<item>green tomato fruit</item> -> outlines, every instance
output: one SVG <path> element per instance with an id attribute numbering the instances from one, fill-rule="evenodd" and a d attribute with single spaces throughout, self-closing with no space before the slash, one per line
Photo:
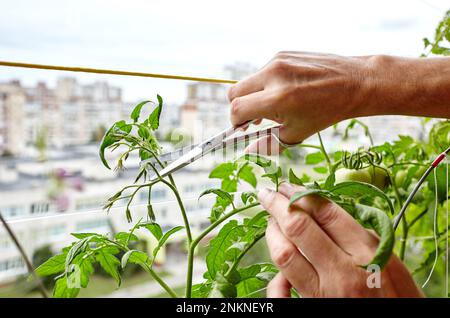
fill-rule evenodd
<path id="1" fill-rule="evenodd" d="M 355 170 L 351 169 L 341 168 L 342 169 L 338 169 L 335 173 L 335 178 L 336 178 L 335 182 L 336 184 L 348 181 L 356 181 L 360 182 L 369 183 L 371 182 L 371 178 L 369 173 L 365 170 Z"/>
<path id="2" fill-rule="evenodd" d="M 402 188 L 407 175 L 407 171 L 405 170 L 400 170 L 402 171 L 398 171 L 396 175 L 394 180 L 395 184 L 398 188 Z"/>
<path id="3" fill-rule="evenodd" d="M 426 166 L 419 166 L 419 168 L 418 169 L 414 175 L 415 178 L 420 179 L 425 172 L 426 172 L 427 168 Z"/>
<path id="4" fill-rule="evenodd" d="M 379 167 L 371 166 L 368 167 L 364 169 L 369 172 L 369 174 L 371 178 L 371 184 L 382 190 L 384 190 L 389 183 L 389 178 L 387 172 L 383 169 Z"/>
<path id="5" fill-rule="evenodd" d="M 423 191 L 423 188 L 422 188 L 418 190 L 412 200 L 413 203 L 417 204 L 423 201 L 425 198 Z M 412 181 L 410 185 L 408 187 L 406 191 L 406 196 L 410 196 L 409 195 L 413 190 L 418 181 L 417 179 L 412 179 Z"/>

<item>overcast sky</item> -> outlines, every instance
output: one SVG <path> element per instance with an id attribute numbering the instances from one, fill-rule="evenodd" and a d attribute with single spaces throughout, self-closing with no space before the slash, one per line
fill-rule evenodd
<path id="1" fill-rule="evenodd" d="M 259 68 L 279 50 L 319 51 L 353 55 L 385 53 L 398 55 L 417 56 L 423 51 L 422 37 L 431 36 L 438 21 L 450 6 L 450 0 L 381 0 L 373 1 L 353 0 L 265 1 L 259 0 L 193 1 L 78 0 L 74 1 L 28 0 L 0 1 L 0 60 L 22 61 L 49 64 L 69 65 L 203 76 L 221 77 L 223 66 L 238 61 L 250 62 Z M 151 97 L 158 92 L 169 101 L 181 102 L 185 95 L 185 83 L 159 79 L 144 79 L 91 75 L 75 75 L 85 83 L 101 78 L 124 88 L 125 99 L 136 100 Z M 41 79 L 53 84 L 56 77 L 64 74 L 48 71 L 25 70 L 0 67 L 0 81 L 17 78 L 30 85 Z"/>

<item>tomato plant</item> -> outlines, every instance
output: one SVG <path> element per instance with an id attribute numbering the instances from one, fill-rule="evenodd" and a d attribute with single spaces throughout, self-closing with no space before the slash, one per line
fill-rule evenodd
<path id="1" fill-rule="evenodd" d="M 247 297 L 258 296 L 278 270 L 270 263 L 259 263 L 242 266 L 241 262 L 247 253 L 264 237 L 268 214 L 258 204 L 256 193 L 259 180 L 267 179 L 276 190 L 281 182 L 286 181 L 305 187 L 291 198 L 291 204 L 305 196 L 313 194 L 322 196 L 339 204 L 363 226 L 376 232 L 380 238 L 378 247 L 370 264 L 377 264 L 382 268 L 388 261 L 394 250 L 405 261 L 416 276 L 418 281 L 422 282 L 438 257 L 444 255 L 447 230 L 444 217 L 433 218 L 435 203 L 439 215 L 445 211 L 447 200 L 446 168 L 440 165 L 436 170 L 436 178 L 430 175 L 415 201 L 411 203 L 397 233 L 393 229 L 392 220 L 404 203 L 411 189 L 437 154 L 449 146 L 450 120 L 437 121 L 432 125 L 428 138 L 418 140 L 408 136 L 399 136 L 395 141 L 374 145 L 368 127 L 358 120 L 352 120 L 345 128 L 345 136 L 352 129 L 362 128 L 371 141 L 371 146 L 351 153 L 345 151 L 327 152 L 319 135 L 320 145 L 301 145 L 315 150 L 305 156 L 305 163 L 313 167 L 320 177 L 314 177 L 304 173 L 299 177 L 292 168 L 296 164 L 284 156 L 279 164 L 266 157 L 248 154 L 229 162 L 221 163 L 211 171 L 209 177 L 220 180 L 221 187 L 206 190 L 199 196 L 215 196 L 215 203 L 211 208 L 210 225 L 197 236 L 192 234 L 188 215 L 174 179 L 171 175 L 163 178 L 158 175 L 158 169 L 167 165 L 159 160 L 161 149 L 155 136 L 163 106 L 163 99 L 158 94 L 156 103 L 145 101 L 137 105 L 132 111 L 129 121 L 123 120 L 114 123 L 105 134 L 100 146 L 100 158 L 106 168 L 110 169 L 110 163 L 106 160 L 105 150 L 120 151 L 115 169 L 122 169 L 131 152 L 137 152 L 142 162 L 146 160 L 133 182 L 119 190 L 105 203 L 105 210 L 109 210 L 119 202 L 125 202 L 124 213 L 132 226 L 128 232 L 119 232 L 113 236 L 94 233 L 73 233 L 75 241 L 37 268 L 37 273 L 42 276 L 55 275 L 56 282 L 53 293 L 53 297 L 76 297 L 81 288 L 87 288 L 96 263 L 120 285 L 121 281 L 121 270 L 131 263 L 138 265 L 152 276 L 171 297 Z M 185 289 L 184 295 L 178 295 L 154 269 L 154 260 L 172 234 L 183 231 L 188 250 Z M 157 184 L 162 184 L 174 193 L 184 223 L 164 232 L 157 222 L 152 204 L 152 188 Z M 214 230 L 218 233 L 209 243 L 205 259 L 207 267 L 202 283 L 194 285 L 192 281 L 195 251 L 201 241 Z M 449 11 L 439 27 L 434 41 L 425 40 L 426 47 L 431 46 L 432 53 L 448 54 L 448 49 L 442 46 L 442 38 L 449 37 Z M 137 248 L 135 232 L 138 228 L 146 230 L 158 241 L 157 245 L 150 254 Z M 146 220 L 133 221 L 132 204 L 137 193 L 147 193 L 148 199 Z M 435 226 L 437 245 L 428 240 L 416 241 L 416 237 L 427 237 L 433 234 L 433 222 Z M 141 109 L 152 105 L 153 110 L 147 118 L 141 119 Z M 244 183 L 253 189 L 238 194 L 239 186 Z M 158 177 L 154 180 L 149 178 L 148 171 L 153 171 Z M 435 270 L 442 274 L 444 266 L 438 265 Z M 239 219 L 231 218 L 239 214 L 243 217 Z"/>

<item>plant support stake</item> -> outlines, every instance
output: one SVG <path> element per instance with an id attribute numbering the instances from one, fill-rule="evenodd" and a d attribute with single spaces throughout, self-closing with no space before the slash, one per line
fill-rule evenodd
<path id="1" fill-rule="evenodd" d="M 22 246 L 14 233 L 7 223 L 2 214 L 0 210 L 0 219 L 8 233 L 10 237 L 16 246 L 24 261 L 27 267 L 29 274 L 31 274 L 36 281 L 37 282 L 37 286 L 43 298 L 48 298 L 48 296 L 44 286 L 43 285 L 41 280 L 37 275 L 34 270 L 33 266 L 31 262 L 27 256 Z"/>
<path id="2" fill-rule="evenodd" d="M 445 151 L 438 155 L 425 172 L 419 180 L 408 197 L 406 201 L 403 205 L 401 210 L 394 220 L 394 230 L 396 230 L 401 220 L 404 215 L 406 210 L 414 196 L 417 192 L 421 186 L 422 184 L 431 172 L 432 170 L 436 168 L 439 164 L 447 155 L 450 151 L 450 147 L 445 150 Z"/>

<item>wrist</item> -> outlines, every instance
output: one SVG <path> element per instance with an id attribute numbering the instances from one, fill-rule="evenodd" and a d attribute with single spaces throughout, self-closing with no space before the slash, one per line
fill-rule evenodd
<path id="1" fill-rule="evenodd" d="M 407 58 L 383 55 L 374 55 L 366 58 L 366 78 L 362 86 L 365 99 L 355 112 L 357 116 L 390 115 L 402 115 L 423 116 L 444 117 L 448 116 L 450 107 L 450 81 L 446 74 L 450 74 L 450 58 Z"/>

